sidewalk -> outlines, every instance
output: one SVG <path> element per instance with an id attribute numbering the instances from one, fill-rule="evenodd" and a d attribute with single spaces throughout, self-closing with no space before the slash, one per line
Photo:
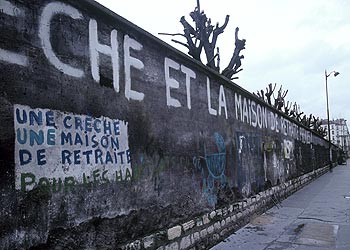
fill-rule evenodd
<path id="1" fill-rule="evenodd" d="M 276 206 L 252 220 L 250 224 L 239 230 L 211 249 L 214 250 L 238 249 L 249 250 L 333 250 L 337 249 L 342 250 L 350 250 L 350 160 L 348 160 L 347 165 L 341 165 L 334 168 L 332 173 L 328 172 L 305 187 L 283 201 L 278 208 Z"/>

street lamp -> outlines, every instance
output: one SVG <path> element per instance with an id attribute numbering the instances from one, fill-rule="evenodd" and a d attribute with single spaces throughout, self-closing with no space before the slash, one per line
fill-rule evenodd
<path id="1" fill-rule="evenodd" d="M 328 85 L 327 81 L 328 77 L 332 75 L 333 74 L 335 78 L 338 74 L 339 76 L 339 72 L 333 71 L 328 74 L 327 75 L 327 70 L 325 70 L 325 76 L 326 90 L 327 108 L 327 118 L 328 134 L 329 152 L 329 159 L 330 169 L 332 169 L 331 152 L 331 141 L 330 128 L 329 111 L 328 91 Z"/>

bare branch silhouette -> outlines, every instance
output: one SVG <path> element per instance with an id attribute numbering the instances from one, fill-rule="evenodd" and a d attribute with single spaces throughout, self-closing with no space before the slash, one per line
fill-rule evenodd
<path id="1" fill-rule="evenodd" d="M 244 69 L 239 69 L 241 66 L 241 60 L 245 58 L 244 57 L 243 55 L 240 55 L 241 50 L 245 49 L 245 45 L 246 41 L 245 39 L 240 40 L 238 37 L 238 33 L 239 29 L 238 26 L 235 31 L 235 49 L 231 59 L 227 67 L 223 70 L 222 75 L 226 76 L 227 78 L 232 79 L 232 76 L 243 70 Z"/>
<path id="2" fill-rule="evenodd" d="M 192 56 L 195 60 L 201 61 L 201 54 L 204 49 L 207 62 L 207 66 L 214 69 L 220 73 L 220 57 L 219 50 L 216 46 L 219 35 L 223 33 L 228 24 L 230 16 L 226 15 L 223 26 L 218 24 L 212 25 L 211 19 L 207 17 L 203 10 L 201 11 L 199 0 L 197 0 L 197 5 L 194 10 L 189 15 L 194 23 L 193 27 L 186 19 L 183 15 L 180 19 L 180 23 L 182 24 L 184 34 L 174 33 L 159 33 L 160 35 L 181 36 L 185 38 L 187 42 L 183 42 L 176 40 L 172 40 L 172 41 L 181 45 L 188 49 L 188 54 Z M 237 26 L 235 35 L 236 39 L 235 43 L 236 47 L 229 65 L 222 73 L 225 76 L 231 79 L 236 79 L 239 77 L 231 77 L 241 71 L 241 61 L 244 57 L 243 55 L 239 55 L 240 51 L 245 48 L 245 39 L 242 40 L 238 39 L 238 28 Z"/>

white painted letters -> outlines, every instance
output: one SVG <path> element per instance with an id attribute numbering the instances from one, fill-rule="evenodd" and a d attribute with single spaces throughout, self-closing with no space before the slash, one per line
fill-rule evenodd
<path id="1" fill-rule="evenodd" d="M 225 118 L 228 119 L 227 107 L 226 103 L 226 99 L 224 91 L 224 89 L 223 85 L 220 85 L 219 98 L 219 115 L 221 115 L 221 111 L 223 107 L 224 108 L 225 114 Z"/>
<path id="2" fill-rule="evenodd" d="M 246 122 L 249 123 L 249 115 L 248 110 L 247 99 L 245 98 L 243 98 L 243 114 L 242 121 L 245 122 L 245 121 L 245 117 L 247 121 Z"/>
<path id="3" fill-rule="evenodd" d="M 27 66 L 28 64 L 28 60 L 26 56 L 13 52 L 6 50 L 0 48 L 0 59 L 1 61 L 5 61 L 12 64 L 16 64 L 22 66 Z"/>
<path id="4" fill-rule="evenodd" d="M 251 106 L 252 116 L 252 120 L 251 125 L 254 127 L 258 126 L 257 125 L 257 118 L 256 107 L 256 103 L 253 101 L 251 101 Z"/>
<path id="5" fill-rule="evenodd" d="M 0 1 L 0 7 L 1 13 L 3 13 L 10 16 L 18 16 L 22 15 L 22 11 L 17 7 L 8 1 L 4 0 L 2 1 Z"/>
<path id="6" fill-rule="evenodd" d="M 128 35 L 129 30 L 125 28 L 123 22 L 117 18 L 115 23 L 99 23 L 94 19 L 90 19 L 91 12 L 79 7 L 73 7 L 58 0 L 45 1 L 41 4 L 37 1 L 36 6 L 40 11 L 38 16 L 25 1 L 5 0 L 0 0 L 0 18 L 6 17 L 2 25 L 9 25 L 12 34 L 4 34 L 0 43 L 5 47 L 0 49 L 0 61 L 2 65 L 6 64 L 25 67 L 29 65 L 30 58 L 20 52 L 9 48 L 24 45 L 27 51 L 32 51 L 32 55 L 37 54 L 38 41 L 42 49 L 38 56 L 40 60 L 31 67 L 19 77 L 9 76 L 4 71 L 5 81 L 10 83 L 14 78 L 17 84 L 35 84 L 35 78 L 31 77 L 34 69 L 42 70 L 48 62 L 54 66 L 44 72 L 43 78 L 51 73 L 55 75 L 55 84 L 65 80 L 56 74 L 58 70 L 69 76 L 81 78 L 85 75 L 84 71 L 89 65 L 83 65 L 77 66 L 68 62 L 74 54 L 74 43 L 73 39 L 79 35 L 86 44 L 79 44 L 80 55 L 82 64 L 88 60 L 91 68 L 92 79 L 81 79 L 75 83 L 78 87 L 95 81 L 99 83 L 102 77 L 100 72 L 103 56 L 111 59 L 111 65 L 103 65 L 112 70 L 113 88 L 112 92 L 120 93 L 117 98 L 140 101 L 145 101 L 145 93 L 151 93 L 153 87 L 165 87 L 165 91 L 158 97 L 159 91 L 154 91 L 149 97 L 153 100 L 164 98 L 158 102 L 148 103 L 144 105 L 157 105 L 166 101 L 167 107 L 184 108 L 170 110 L 178 115 L 184 115 L 183 109 L 192 111 L 186 118 L 197 119 L 202 115 L 195 112 L 207 107 L 209 115 L 228 119 L 246 124 L 255 128 L 282 134 L 300 140 L 308 142 L 312 141 L 312 133 L 298 127 L 293 121 L 255 97 L 236 87 L 218 84 L 219 77 L 185 59 L 181 56 L 165 48 L 157 52 L 154 46 L 144 47 L 140 42 L 144 41 L 146 46 L 151 40 L 140 33 L 137 41 Z M 70 29 L 58 36 L 54 35 L 55 30 L 50 28 L 56 25 L 70 25 L 71 23 L 79 25 L 78 33 L 81 29 L 87 30 L 81 34 L 73 35 Z M 66 61 L 61 61 L 59 49 L 66 45 L 73 48 Z M 29 160 L 28 148 L 18 153 L 25 166 Z M 43 139 L 42 135 L 46 135 L 48 144 L 52 136 L 51 131 L 40 130 L 36 136 Z M 30 156 L 35 157 L 42 163 L 44 153 L 39 149 Z M 74 126 L 69 115 L 62 123 L 68 129 Z M 31 132 L 17 132 L 19 143 Z M 63 41 L 56 41 L 59 45 L 57 49 L 51 42 L 55 39 L 59 39 L 63 34 L 70 37 L 63 37 Z M 27 28 L 31 29 L 23 36 L 15 36 Z M 192 103 L 191 96 L 196 89 L 196 103 Z M 101 122 L 97 119 L 95 130 L 100 130 Z M 85 95 L 88 90 L 97 90 L 94 86 L 83 91 Z M 147 75 L 142 75 L 144 69 L 150 71 Z M 108 33 L 103 35 L 98 31 L 101 24 L 100 30 Z M 35 112 L 29 108 L 21 108 L 30 112 Z M 34 85 L 35 92 L 41 88 Z M 41 60 L 42 56 L 46 56 L 47 60 Z M 212 84 L 209 77 L 216 80 Z M 62 16 L 66 20 L 60 23 Z M 183 65 L 174 60 L 184 63 L 188 66 Z M 37 60 L 35 55 L 31 60 Z M 114 28 L 107 28 L 114 24 Z M 122 28 L 119 32 L 118 24 Z M 138 31 L 134 29 L 130 34 Z M 165 70 L 161 74 L 158 70 Z M 17 72 L 13 69 L 10 73 Z M 32 34 L 37 30 L 38 34 Z M 105 143 L 104 138 L 101 145 Z M 125 80 L 122 84 L 121 79 Z M 205 90 L 207 95 L 205 99 Z"/>
<path id="7" fill-rule="evenodd" d="M 120 89 L 119 84 L 119 55 L 118 51 L 117 30 L 111 30 L 110 40 L 111 46 L 103 45 L 98 42 L 98 32 L 97 23 L 95 19 L 91 19 L 89 23 L 89 38 L 90 54 L 91 70 L 93 78 L 96 82 L 100 83 L 99 60 L 99 53 L 111 56 L 112 67 L 113 73 L 113 85 L 114 89 L 118 94 Z"/>
<path id="8" fill-rule="evenodd" d="M 63 14 L 68 16 L 74 19 L 82 19 L 82 14 L 76 9 L 68 5 L 62 3 L 56 2 L 52 2 L 45 6 L 43 10 L 40 18 L 39 31 L 39 35 L 41 42 L 42 48 L 47 59 L 58 69 L 62 72 L 68 75 L 75 77 L 82 77 L 85 73 L 80 69 L 78 69 L 71 66 L 60 61 L 53 50 L 51 45 L 50 38 L 50 24 L 53 17 L 58 14 Z"/>
<path id="9" fill-rule="evenodd" d="M 217 111 L 211 107 L 211 100 L 210 81 L 208 77 L 207 78 L 207 92 L 208 108 L 209 114 L 216 116 L 217 115 Z"/>
<path id="10" fill-rule="evenodd" d="M 179 89 L 179 82 L 175 80 L 176 79 L 170 77 L 170 68 L 177 70 L 180 70 L 180 65 L 176 62 L 166 57 L 165 58 L 165 64 L 164 62 L 165 71 L 166 91 L 166 95 L 167 105 L 170 106 L 177 107 L 181 107 L 181 103 L 176 99 L 171 97 L 170 93 L 170 89 L 173 88 Z"/>
<path id="11" fill-rule="evenodd" d="M 236 119 L 239 120 L 243 121 L 242 108 L 242 100 L 241 95 L 240 95 L 236 93 L 235 94 L 235 109 Z"/>
<path id="12" fill-rule="evenodd" d="M 13 52 L 6 50 L 0 48 L 0 60 L 3 61 L 13 64 L 16 64 L 22 66 L 27 66 L 28 64 L 28 60 L 26 56 Z M 17 17 L 23 15 L 22 11 L 14 5 L 7 1 L 4 0 L 0 1 L 0 10 L 1 10 L 0 14 L 2 13 L 10 16 Z"/>
<path id="13" fill-rule="evenodd" d="M 131 65 L 135 68 L 140 70 L 144 68 L 144 65 L 142 61 L 130 55 L 130 49 L 132 49 L 140 51 L 143 47 L 142 45 L 135 40 L 131 38 L 127 35 L 125 35 L 124 40 L 124 54 L 125 76 L 125 96 L 128 100 L 133 99 L 133 100 L 142 101 L 144 98 L 144 93 L 138 92 L 134 90 L 131 89 Z"/>
<path id="14" fill-rule="evenodd" d="M 196 76 L 195 72 L 188 68 L 183 65 L 181 65 L 181 71 L 186 74 L 186 87 L 187 101 L 187 105 L 188 109 L 191 109 L 191 99 L 190 84 L 190 80 L 191 78 L 195 79 L 196 77 Z"/>
<path id="15" fill-rule="evenodd" d="M 177 70 L 177 71 L 181 69 L 181 72 L 185 74 L 186 80 L 185 79 L 186 89 L 187 103 L 187 107 L 190 111 L 191 107 L 191 78 L 196 80 L 196 75 L 194 71 L 187 67 L 183 65 L 181 65 L 174 61 L 169 58 L 165 57 L 164 69 L 165 73 L 166 89 L 166 93 L 167 105 L 170 106 L 176 107 L 180 107 L 182 106 L 178 99 L 172 98 L 170 93 L 172 88 L 173 89 L 178 89 L 180 84 L 179 83 L 176 79 L 170 77 L 170 68 Z"/>

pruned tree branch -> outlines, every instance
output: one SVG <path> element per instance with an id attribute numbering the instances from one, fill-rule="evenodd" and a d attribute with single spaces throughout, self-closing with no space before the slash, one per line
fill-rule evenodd
<path id="1" fill-rule="evenodd" d="M 158 35 L 162 35 L 175 36 L 180 36 L 185 37 L 185 35 L 181 33 L 158 33 Z"/>
<path id="2" fill-rule="evenodd" d="M 220 73 L 230 79 L 231 79 L 233 75 L 243 70 L 244 69 L 239 69 L 241 66 L 241 60 L 244 59 L 244 56 L 239 54 L 244 48 L 245 50 L 245 44 L 246 40 L 244 39 L 240 40 L 238 37 L 238 33 L 239 29 L 240 28 L 236 27 L 235 34 L 235 49 L 231 59 L 228 65 L 223 71 L 224 72 Z"/>
<path id="3" fill-rule="evenodd" d="M 207 17 L 203 10 L 201 12 L 200 4 L 200 0 L 197 0 L 197 5 L 193 11 L 189 13 L 194 23 L 193 27 L 183 16 L 179 19 L 183 27 L 184 34 L 174 33 L 159 33 L 160 35 L 181 36 L 186 39 L 186 43 L 176 40 L 171 40 L 189 49 L 188 50 L 188 54 L 192 56 L 195 60 L 201 61 L 201 54 L 204 49 L 207 62 L 207 66 L 214 69 L 220 73 L 220 57 L 218 49 L 216 46 L 219 35 L 223 33 L 229 22 L 230 16 L 226 15 L 224 23 L 220 26 L 218 22 L 213 26 L 211 19 Z M 240 40 L 238 37 L 239 28 L 237 27 L 235 31 L 235 47 L 233 55 L 228 66 L 223 71 L 221 74 L 232 80 L 233 79 L 238 79 L 238 77 L 232 77 L 236 74 L 243 70 L 241 67 L 244 56 L 239 54 L 241 50 L 245 49 L 245 39 Z"/>

